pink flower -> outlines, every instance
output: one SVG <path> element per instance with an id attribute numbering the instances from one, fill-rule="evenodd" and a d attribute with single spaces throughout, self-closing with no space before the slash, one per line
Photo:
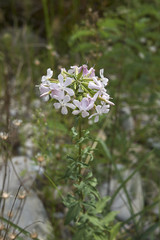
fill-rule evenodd
<path id="1" fill-rule="evenodd" d="M 105 101 L 106 102 L 111 105 L 115 105 L 113 102 L 109 101 L 110 97 L 106 92 L 104 95 L 102 95 L 101 99 L 102 97 Z M 102 105 L 104 103 L 103 101 Z"/>
<path id="2" fill-rule="evenodd" d="M 93 77 L 93 81 L 90 81 L 88 85 L 88 88 L 95 90 L 99 90 L 97 92 L 99 96 L 100 96 L 105 93 L 106 93 L 106 89 L 103 87 L 105 86 L 99 79 L 98 81 L 96 77 Z"/>
<path id="3" fill-rule="evenodd" d="M 75 107 L 75 105 L 71 103 L 68 102 L 71 100 L 71 99 L 69 95 L 64 96 L 61 100 L 60 98 L 58 103 L 54 103 L 54 107 L 57 109 L 60 109 L 61 107 L 61 112 L 64 116 L 65 115 L 69 112 L 68 111 L 67 107 L 74 109 Z"/>
<path id="4" fill-rule="evenodd" d="M 90 68 L 88 76 L 92 78 L 93 77 L 95 77 L 95 70 L 92 66 L 92 68 Z"/>
<path id="5" fill-rule="evenodd" d="M 43 83 L 47 83 L 48 85 L 48 80 L 51 79 L 52 75 L 53 77 L 53 72 L 49 67 L 47 70 L 47 75 L 46 76 L 42 76 L 41 82 Z"/>
<path id="6" fill-rule="evenodd" d="M 88 72 L 89 74 L 88 67 L 88 66 L 84 64 L 83 66 L 82 64 L 82 66 L 78 68 L 78 69 L 79 74 L 82 70 L 83 72 L 83 76 L 87 76 Z"/>
<path id="7" fill-rule="evenodd" d="M 39 86 L 40 94 L 40 98 L 41 96 L 44 101 L 48 101 L 49 99 L 50 90 L 49 86 L 42 84 Z"/>
<path id="8" fill-rule="evenodd" d="M 105 86 L 106 86 L 108 82 L 108 78 L 105 78 L 103 74 L 104 74 L 104 69 L 100 69 L 100 76 L 102 81 L 104 85 Z"/>
<path id="9" fill-rule="evenodd" d="M 59 74 L 58 78 L 59 82 L 58 84 L 60 91 L 61 89 L 64 93 L 65 90 L 70 96 L 73 96 L 74 95 L 74 91 L 70 88 L 67 87 L 72 84 L 72 78 L 67 77 L 65 81 L 64 80 L 63 76 L 61 75 L 63 74 Z"/>
<path id="10" fill-rule="evenodd" d="M 89 119 L 95 116 L 94 122 L 98 122 L 99 120 L 99 116 L 105 113 L 108 113 L 109 111 L 109 105 L 105 105 L 101 106 L 102 105 L 98 105 L 97 104 L 96 109 L 97 112 L 93 114 L 89 117 Z"/>
<path id="11" fill-rule="evenodd" d="M 84 118 L 88 116 L 89 115 L 88 111 L 92 108 L 93 108 L 94 104 L 94 99 L 89 96 L 88 97 L 84 97 L 81 102 L 77 100 L 74 100 L 73 102 L 79 110 L 74 110 L 72 113 L 72 114 L 77 115 L 80 113 L 82 113 L 82 117 Z"/>
<path id="12" fill-rule="evenodd" d="M 60 90 L 58 84 L 54 83 L 50 83 L 50 87 L 51 93 L 50 95 L 52 96 L 50 97 L 58 100 L 63 98 L 64 96 L 64 92 Z"/>

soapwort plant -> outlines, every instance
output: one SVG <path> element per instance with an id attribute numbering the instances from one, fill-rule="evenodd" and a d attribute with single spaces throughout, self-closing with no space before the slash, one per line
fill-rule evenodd
<path id="1" fill-rule="evenodd" d="M 92 239 L 99 240 L 115 239 L 120 224 L 112 224 L 116 214 L 116 212 L 110 212 L 104 215 L 103 211 L 107 203 L 110 199 L 109 197 L 101 198 L 96 188 L 97 182 L 96 178 L 93 175 L 91 167 L 91 161 L 93 161 L 93 148 L 89 146 L 86 148 L 87 141 L 91 139 L 89 131 L 82 129 L 83 123 L 86 119 L 93 119 L 95 124 L 98 122 L 101 115 L 109 113 L 110 105 L 114 105 L 106 89 L 109 80 L 104 75 L 104 70 L 100 69 L 100 77 L 95 75 L 95 69 L 93 68 L 88 69 L 88 65 L 79 66 L 72 66 L 68 71 L 62 67 L 61 72 L 58 76 L 58 79 L 53 78 L 53 71 L 49 68 L 46 76 L 42 76 L 41 83 L 38 87 L 40 91 L 40 96 L 45 101 L 51 100 L 55 109 L 59 109 L 63 115 L 67 115 L 70 111 L 75 116 L 77 124 L 72 130 L 74 145 L 72 155 L 67 157 L 68 165 L 64 177 L 72 183 L 72 192 L 65 197 L 63 197 L 63 203 L 68 209 L 65 220 L 65 223 L 73 227 L 73 240 L 88 240 Z"/>

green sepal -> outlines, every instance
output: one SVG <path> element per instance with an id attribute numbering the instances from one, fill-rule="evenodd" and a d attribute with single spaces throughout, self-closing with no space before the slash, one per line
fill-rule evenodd
<path id="1" fill-rule="evenodd" d="M 77 80 L 78 80 L 82 77 L 83 73 L 83 69 L 77 76 Z"/>

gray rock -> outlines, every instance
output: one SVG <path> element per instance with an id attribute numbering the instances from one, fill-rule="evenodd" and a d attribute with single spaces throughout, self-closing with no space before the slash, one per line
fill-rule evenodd
<path id="1" fill-rule="evenodd" d="M 130 106 L 124 106 L 120 111 L 120 117 L 121 125 L 125 132 L 129 133 L 133 133 L 135 127 L 135 123 L 131 113 L 131 111 L 129 107 Z"/>
<path id="2" fill-rule="evenodd" d="M 139 126 L 139 127 L 143 128 L 147 126 L 149 124 L 150 120 L 150 116 L 148 114 L 142 113 L 140 115 L 139 113 L 136 117 L 136 120 Z"/>
<path id="3" fill-rule="evenodd" d="M 31 233 L 36 232 L 40 240 L 47 239 L 47 234 L 51 233 L 51 227 L 45 210 L 41 201 L 36 194 L 36 193 L 31 190 L 32 185 L 36 177 L 39 173 L 43 172 L 43 169 L 36 165 L 35 165 L 33 161 L 28 158 L 24 156 L 17 156 L 19 157 L 14 157 L 9 161 L 8 161 L 6 173 L 6 178 L 5 185 L 3 193 L 2 204 L 3 204 L 5 200 L 4 212 L 4 216 L 8 219 L 8 215 L 10 212 L 13 205 L 13 211 L 12 209 L 13 216 L 10 220 L 14 223 L 23 228 L 27 227 L 27 230 L 31 232 Z M 5 168 L 4 163 L 2 158 L 0 158 L 0 190 L 2 190 Z M 13 204 L 16 195 L 18 196 L 14 205 Z M 17 193 L 20 187 L 20 197 Z M 26 237 L 22 239 L 31 239 Z M 12 230 L 11 227 L 8 229 Z"/>
<path id="4" fill-rule="evenodd" d="M 25 123 L 27 124 L 23 124 L 21 128 L 21 131 L 20 131 L 26 138 L 32 136 L 33 132 L 33 128 L 34 126 L 30 123 Z"/>
<path id="5" fill-rule="evenodd" d="M 31 137 L 27 139 L 24 145 L 24 149 L 25 155 L 26 155 L 30 158 L 32 158 L 34 154 L 34 147 L 35 149 L 34 144 L 32 138 Z"/>
<path id="6" fill-rule="evenodd" d="M 9 191 L 11 189 L 18 189 L 21 183 L 25 188 L 29 189 L 32 185 L 36 177 L 37 173 L 36 164 L 35 166 L 34 162 L 27 157 L 23 156 L 16 156 L 18 157 L 13 157 L 12 159 L 8 161 L 7 170 L 7 174 L 5 188 L 5 190 L 6 192 L 7 184 L 9 187 Z M 2 189 L 3 180 L 5 171 L 5 167 L 3 162 L 3 166 L 1 162 L 0 177 L 0 189 Z M 8 184 L 8 180 L 9 181 L 9 185 Z"/>
<path id="7" fill-rule="evenodd" d="M 15 224 L 22 228 L 26 228 L 27 231 L 31 233 L 36 233 L 38 234 L 38 238 L 41 240 L 47 239 L 47 236 L 51 234 L 51 232 L 52 228 L 47 216 L 46 212 L 41 201 L 33 191 L 30 191 L 25 200 L 23 199 L 24 200 L 17 199 L 13 208 L 13 216 L 11 219 Z M 14 192 L 14 196 L 9 197 L 6 201 L 4 215 L 4 217 L 8 219 L 8 216 L 12 207 L 14 199 L 16 192 Z M 23 236 L 23 239 L 31 239 L 27 237 L 24 238 Z M 54 239 L 54 237 L 52 234 L 52 239 Z M 24 202 L 24 207 L 23 205 Z M 11 226 L 10 229 L 11 231 Z"/>
<path id="8" fill-rule="evenodd" d="M 156 149 L 160 149 L 160 141 L 157 140 L 159 139 L 149 138 L 148 137 L 147 141 L 150 146 L 151 147 Z"/>
<path id="9" fill-rule="evenodd" d="M 119 191 L 112 204 L 111 209 L 111 210 L 115 211 L 119 211 L 118 215 L 117 216 L 120 220 L 124 221 L 128 219 L 132 216 L 132 211 L 133 210 L 134 215 L 135 214 L 139 212 L 143 209 L 144 205 L 144 199 L 142 185 L 141 177 L 139 173 L 136 173 L 126 184 L 125 186 L 129 197 L 132 208 L 133 209 L 131 210 L 129 202 L 126 194 L 124 188 L 123 188 Z M 108 187 L 110 187 L 110 195 L 112 196 L 116 190 L 120 185 L 120 184 L 117 179 L 112 179 L 110 183 L 110 186 L 108 186 L 108 183 L 105 183 L 100 186 L 100 193 L 102 197 L 106 196 L 108 192 Z M 121 175 L 124 181 L 128 176 L 130 176 L 131 175 L 133 171 L 131 170 L 121 170 Z"/>

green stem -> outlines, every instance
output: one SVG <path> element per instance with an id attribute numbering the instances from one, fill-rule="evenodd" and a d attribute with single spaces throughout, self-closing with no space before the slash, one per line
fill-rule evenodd
<path id="1" fill-rule="evenodd" d="M 81 144 L 80 140 L 82 136 L 82 132 L 81 121 L 81 117 L 80 115 L 78 128 L 79 134 L 79 144 L 78 142 L 79 146 L 79 159 L 78 157 L 79 162 L 82 162 L 82 142 Z M 79 185 L 81 183 L 82 179 L 81 175 L 82 169 L 80 163 L 78 167 L 79 169 L 78 168 L 79 180 L 78 178 Z M 83 203 L 83 201 L 84 197 L 82 191 L 81 191 L 79 195 L 80 198 Z M 85 209 L 83 205 L 82 204 L 82 209 L 83 213 L 85 213 Z"/>
<path id="2" fill-rule="evenodd" d="M 82 145 L 80 141 L 80 140 L 82 136 L 81 120 L 81 116 L 79 119 L 79 127 L 78 125 L 79 130 L 78 128 L 79 134 L 79 162 L 83 161 L 82 160 Z M 81 173 L 81 166 L 79 163 L 79 176 Z M 79 177 L 79 182 L 81 182 L 81 177 Z"/>

